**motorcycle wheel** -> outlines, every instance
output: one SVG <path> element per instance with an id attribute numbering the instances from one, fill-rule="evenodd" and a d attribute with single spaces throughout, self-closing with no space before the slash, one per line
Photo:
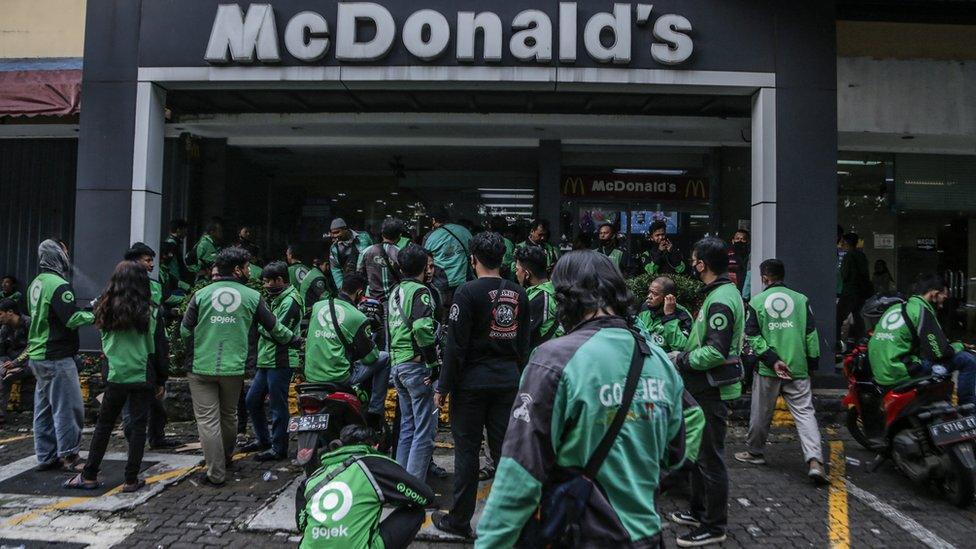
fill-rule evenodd
<path id="1" fill-rule="evenodd" d="M 948 500 L 954 505 L 960 508 L 966 508 L 972 504 L 976 493 L 976 482 L 974 482 L 973 472 L 965 467 L 958 457 L 953 453 L 948 453 L 949 465 L 941 482 L 941 488 Z"/>
<path id="2" fill-rule="evenodd" d="M 847 429 L 855 440 L 863 447 L 868 450 L 875 451 L 871 444 L 870 440 L 864 429 L 864 423 L 863 419 L 858 412 L 856 408 L 852 407 L 847 410 L 846 423 Z"/>

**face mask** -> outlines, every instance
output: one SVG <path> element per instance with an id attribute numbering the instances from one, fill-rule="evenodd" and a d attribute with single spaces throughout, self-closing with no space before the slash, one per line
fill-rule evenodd
<path id="1" fill-rule="evenodd" d="M 732 244 L 732 248 L 735 254 L 740 256 L 744 256 L 749 254 L 750 250 L 750 244 L 743 242 L 737 242 Z"/>
<path id="2" fill-rule="evenodd" d="M 284 286 L 279 287 L 269 288 L 268 287 L 267 291 L 269 295 L 276 296 L 281 294 L 284 290 Z"/>

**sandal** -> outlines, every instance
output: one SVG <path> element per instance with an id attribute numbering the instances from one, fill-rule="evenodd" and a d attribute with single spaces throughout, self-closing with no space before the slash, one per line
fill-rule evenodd
<path id="1" fill-rule="evenodd" d="M 144 479 L 138 479 L 135 483 L 129 484 L 127 483 L 123 485 L 122 492 L 125 493 L 132 493 L 138 491 L 147 485 Z"/>
<path id="2" fill-rule="evenodd" d="M 62 482 L 62 487 L 67 489 L 96 490 L 102 486 L 102 483 L 96 480 L 85 480 L 80 473 L 63 483 Z"/>

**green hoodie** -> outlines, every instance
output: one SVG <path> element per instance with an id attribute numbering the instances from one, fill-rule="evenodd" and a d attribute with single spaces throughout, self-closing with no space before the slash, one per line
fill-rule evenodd
<path id="1" fill-rule="evenodd" d="M 378 359 L 378 351 L 370 336 L 370 328 L 366 316 L 353 305 L 344 299 L 324 299 L 314 305 L 309 322 L 306 347 L 305 379 L 310 382 L 346 382 L 351 374 L 351 365 L 357 361 L 361 361 L 365 364 L 372 364 Z M 335 318 L 349 347 L 345 349 L 336 332 L 336 326 L 332 318 L 333 307 L 335 307 Z"/>
<path id="2" fill-rule="evenodd" d="M 418 355 L 429 368 L 434 368 L 437 364 L 434 313 L 433 303 L 429 289 L 415 280 L 405 280 L 393 289 L 389 302 L 388 326 L 390 335 L 390 346 L 393 365 L 409 362 Z"/>
<path id="3" fill-rule="evenodd" d="M 213 264 L 219 251 L 212 237 L 208 234 L 204 234 L 198 241 L 188 259 L 187 266 L 193 273 L 197 273 L 202 270 L 210 268 Z"/>
<path id="4" fill-rule="evenodd" d="M 660 346 L 665 352 L 680 351 L 685 349 L 693 322 L 690 312 L 684 307 L 677 303 L 675 313 L 668 315 L 663 314 L 663 307 L 656 310 L 648 309 L 645 303 L 637 316 L 636 321 L 638 328 L 646 332 L 651 341 Z"/>
<path id="5" fill-rule="evenodd" d="M 508 427 L 495 479 L 478 527 L 477 547 L 512 547 L 527 520 L 535 513 L 545 484 L 559 477 L 559 470 L 582 468 L 598 445 L 619 406 L 637 338 L 621 317 L 600 317 L 586 322 L 565 336 L 549 341 L 536 349 L 524 371 Z M 656 509 L 655 495 L 662 473 L 679 466 L 684 459 L 683 382 L 662 351 L 641 338 L 643 366 L 631 410 L 595 479 L 600 489 L 593 491 L 581 518 L 581 545 L 594 547 L 631 546 L 661 533 L 661 520 Z"/>
<path id="6" fill-rule="evenodd" d="M 355 549 L 384 549 L 385 545 L 379 531 L 379 526 L 384 506 L 398 508 L 424 508 L 433 500 L 434 494 L 428 486 L 408 473 L 393 460 L 364 445 L 343 446 L 324 455 L 321 460 L 322 466 L 300 484 L 296 496 L 296 523 L 303 536 L 300 549 L 332 547 Z"/>
<path id="7" fill-rule="evenodd" d="M 188 369 L 196 374 L 218 376 L 239 376 L 244 374 L 246 363 L 255 364 L 259 334 L 258 327 L 263 327 L 276 343 L 285 344 L 293 341 L 294 335 L 290 330 L 279 322 L 258 292 L 231 278 L 217 278 L 214 282 L 197 291 L 191 299 L 181 325 L 181 335 L 187 341 L 188 357 Z"/>
<path id="8" fill-rule="evenodd" d="M 722 400 L 733 400 L 741 396 L 741 381 L 719 388 L 710 387 L 706 377 L 706 371 L 722 365 L 725 360 L 740 356 L 744 338 L 745 311 L 742 299 L 736 286 L 726 275 L 722 275 L 702 289 L 705 299 L 694 322 L 684 351 L 678 357 L 676 363 L 690 393 L 698 400 L 720 396 Z"/>
<path id="9" fill-rule="evenodd" d="M 807 297 L 779 283 L 768 286 L 762 293 L 751 299 L 747 310 L 746 335 L 751 347 L 759 358 L 758 375 L 769 377 L 777 377 L 773 367 L 779 359 L 787 364 L 792 379 L 804 379 L 809 377 L 809 370 L 815 366 L 820 354 L 819 338 Z"/>
<path id="10" fill-rule="evenodd" d="M 269 332 L 262 327 L 258 327 L 259 336 L 257 364 L 257 368 L 299 368 L 299 355 L 298 350 L 285 344 L 280 344 L 274 340 Z M 285 286 L 282 292 L 275 297 L 269 305 L 272 312 L 280 324 L 295 334 L 299 333 L 300 325 L 304 310 L 302 302 L 296 290 L 290 286 Z"/>
<path id="11" fill-rule="evenodd" d="M 29 331 L 28 357 L 33 360 L 55 360 L 74 356 L 78 352 L 79 344 L 77 328 L 93 323 L 92 312 L 82 311 L 77 308 L 73 291 L 70 284 L 59 275 L 49 271 L 41 271 L 28 288 L 28 305 L 29 315 L 32 319 Z"/>
<path id="12" fill-rule="evenodd" d="M 920 296 L 916 295 L 910 298 L 906 304 L 895 304 L 887 310 L 877 324 L 868 346 L 869 360 L 875 380 L 881 386 L 894 386 L 923 375 L 922 364 L 923 360 L 936 364 L 946 364 L 956 352 L 960 352 L 964 347 L 958 343 L 949 343 L 938 321 L 934 308 Z M 910 330 L 909 325 L 914 326 L 915 334 Z M 907 312 L 908 322 L 903 313 Z"/>
<path id="13" fill-rule="evenodd" d="M 108 363 L 107 382 L 119 384 L 147 384 L 158 387 L 164 384 L 168 376 L 168 346 L 160 339 L 165 337 L 165 330 L 160 328 L 161 319 L 159 305 L 154 305 L 151 310 L 150 320 L 147 332 L 140 332 L 133 329 L 122 331 L 101 331 L 102 350 Z"/>

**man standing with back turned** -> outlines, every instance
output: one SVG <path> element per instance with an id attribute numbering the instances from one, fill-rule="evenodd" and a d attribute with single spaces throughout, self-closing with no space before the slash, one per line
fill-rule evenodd
<path id="1" fill-rule="evenodd" d="M 784 286 L 785 268 L 782 261 L 768 258 L 760 266 L 760 273 L 765 290 L 750 301 L 746 325 L 746 335 L 759 360 L 758 375 L 754 376 L 747 450 L 734 455 L 737 461 L 759 465 L 765 464 L 764 451 L 777 398 L 782 395 L 794 418 L 810 479 L 819 484 L 829 482 L 824 472 L 821 439 L 812 401 L 812 390 L 808 372 L 816 368 L 820 353 L 819 338 L 807 297 Z"/>

